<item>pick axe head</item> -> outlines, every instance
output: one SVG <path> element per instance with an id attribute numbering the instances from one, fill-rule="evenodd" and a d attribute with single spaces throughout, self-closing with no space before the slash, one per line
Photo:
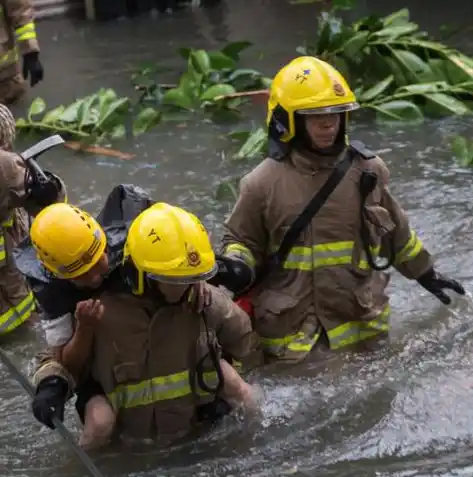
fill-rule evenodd
<path id="1" fill-rule="evenodd" d="M 29 148 L 24 151 L 20 154 L 23 159 L 27 162 L 32 159 L 36 161 L 39 156 L 45 152 L 61 144 L 65 143 L 64 139 L 58 134 L 56 134 L 42 140 L 38 142 Z"/>

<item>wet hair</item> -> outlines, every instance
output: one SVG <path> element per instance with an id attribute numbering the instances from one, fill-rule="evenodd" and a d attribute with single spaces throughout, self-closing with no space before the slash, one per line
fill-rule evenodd
<path id="1" fill-rule="evenodd" d="M 14 118 L 9 108 L 3 104 L 0 103 L 0 148 L 6 150 L 11 150 L 14 141 L 16 136 L 16 123 Z"/>

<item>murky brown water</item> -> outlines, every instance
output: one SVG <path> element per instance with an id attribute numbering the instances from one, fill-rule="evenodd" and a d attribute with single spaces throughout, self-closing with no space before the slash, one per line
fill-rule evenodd
<path id="1" fill-rule="evenodd" d="M 93 455 L 106 476 L 276 476 L 287 475 L 329 477 L 473 476 L 473 323 L 473 303 L 470 297 L 456 300 L 448 310 L 419 287 L 393 273 L 392 286 L 393 328 L 390 348 L 369 357 L 341 355 L 327 364 L 327 372 L 316 377 L 308 363 L 290 375 L 281 373 L 251 376 L 265 392 L 262 421 L 246 424 L 231 418 L 218 430 L 195 443 L 165 452 L 153 452 L 148 449 L 133 450 L 129 456 L 118 450 Z M 179 46 L 215 47 L 223 42 L 248 39 L 257 45 L 245 61 L 271 74 L 294 54 L 294 49 L 315 27 L 314 7 L 292 7 L 282 0 L 222 2 L 220 10 L 185 12 L 161 20 L 139 19 L 96 25 L 60 20 L 42 22 L 39 27 L 47 78 L 34 92 L 52 105 L 73 100 L 106 84 L 123 93 L 129 92 L 129 72 L 143 61 L 157 59 L 167 64 L 178 65 L 174 51 Z M 229 209 L 212 198 L 218 182 L 249 167 L 226 159 L 225 127 L 191 123 L 181 128 L 159 128 L 140 142 L 123 146 L 137 153 L 137 158 L 128 162 L 60 152 L 41 159 L 67 181 L 71 200 L 96 213 L 108 191 L 118 182 L 133 182 L 151 191 L 155 198 L 176 203 L 195 211 L 218 238 L 221 221 Z M 469 290 L 473 285 L 472 189 L 473 177 L 470 171 L 456 167 L 444 140 L 454 132 L 470 133 L 473 122 L 455 119 L 412 128 L 382 128 L 355 122 L 353 135 L 365 141 L 385 158 L 392 170 L 392 188 L 409 212 L 411 221 L 437 259 L 439 269 L 461 279 Z M 38 425 L 29 412 L 29 398 L 0 365 L 0 474 L 15 476 L 85 476 L 85 471 L 59 437 Z M 447 22 L 460 24 L 473 13 L 473 6 L 458 0 L 447 5 L 438 1 L 427 4 L 419 0 L 410 3 L 414 18 L 430 31 Z M 29 372 L 33 355 L 38 346 L 36 329 L 25 329 L 3 345 L 25 372 Z M 400 0 L 392 0 L 382 6 L 384 14 L 405 5 Z M 378 10 L 374 1 L 363 2 L 359 9 L 364 13 Z M 76 431 L 74 411 L 69 409 L 67 425 Z M 460 43 L 473 54 L 471 40 L 463 37 Z M 255 63 L 260 51 L 265 55 Z M 23 112 L 21 104 L 14 111 Z"/>

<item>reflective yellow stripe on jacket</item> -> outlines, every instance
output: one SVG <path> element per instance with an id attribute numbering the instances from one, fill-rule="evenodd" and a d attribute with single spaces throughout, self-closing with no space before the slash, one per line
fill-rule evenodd
<path id="1" fill-rule="evenodd" d="M 293 247 L 287 257 L 283 264 L 283 268 L 289 270 L 293 270 L 310 271 L 324 267 L 346 265 L 352 263 L 352 256 L 355 243 L 352 241 L 341 241 L 305 247 L 301 246 Z M 362 269 L 368 269 L 369 267 L 365 254 L 362 252 L 362 257 L 357 266 Z M 371 252 L 375 257 L 379 252 L 379 247 L 375 248 L 371 248 Z"/>
<path id="2" fill-rule="evenodd" d="M 403 247 L 401 251 L 397 253 L 395 260 L 395 264 L 398 263 L 404 263 L 416 258 L 418 254 L 422 251 L 423 247 L 423 243 L 418 237 L 415 231 L 411 230 L 410 233 L 410 238 L 406 245 Z"/>
<path id="3" fill-rule="evenodd" d="M 12 306 L 8 311 L 0 315 L 0 334 L 4 334 L 12 331 L 26 321 L 31 315 L 31 314 L 35 309 L 35 301 L 33 293 L 29 292 L 27 296 L 18 304 L 16 306 Z"/>
<path id="4" fill-rule="evenodd" d="M 166 376 L 157 377 L 134 384 L 124 385 L 117 386 L 112 392 L 106 394 L 114 409 L 126 409 L 153 404 L 162 401 L 180 398 L 191 394 L 192 390 L 189 381 L 189 373 L 188 370 Z M 210 387 L 216 386 L 217 378 L 216 372 L 208 372 L 204 374 L 205 383 Z M 208 394 L 197 389 L 198 395 L 203 395 Z"/>
<path id="5" fill-rule="evenodd" d="M 369 321 L 353 321 L 345 323 L 327 332 L 328 337 L 331 349 L 338 349 L 373 337 L 382 332 L 389 332 L 389 324 L 390 308 L 387 304 L 385 308 L 379 316 Z"/>
<path id="6" fill-rule="evenodd" d="M 291 249 L 283 265 L 283 269 L 309 271 L 323 267 L 351 264 L 354 245 L 354 241 L 341 241 L 309 246 L 296 246 Z M 415 258 L 422 251 L 423 247 L 422 241 L 418 238 L 416 232 L 412 231 L 408 242 L 396 256 L 396 263 L 404 263 Z M 246 264 L 253 268 L 255 267 L 255 258 L 249 249 L 245 246 L 241 244 L 231 244 L 226 247 L 225 252 L 228 256 L 233 256 L 245 261 Z M 357 266 L 362 269 L 370 269 L 364 252 L 360 261 Z M 376 256 L 379 254 L 380 247 L 371 248 L 372 255 Z M 274 252 L 278 247 L 273 247 Z"/>
<path id="7" fill-rule="evenodd" d="M 4 265 L 6 262 L 6 258 L 5 239 L 4 234 L 2 229 L 0 232 L 0 267 Z M 13 220 L 14 219 L 10 218 L 1 223 L 0 226 L 4 228 L 7 227 L 12 227 L 13 225 Z"/>
<path id="8" fill-rule="evenodd" d="M 12 49 L 1 55 L 0 56 L 0 67 L 8 66 L 17 62 L 19 58 L 18 53 L 16 49 Z"/>
<path id="9" fill-rule="evenodd" d="M 17 42 L 35 39 L 37 38 L 35 26 L 34 22 L 30 22 L 16 29 L 15 30 L 15 38 Z"/>
<path id="10" fill-rule="evenodd" d="M 15 306 L 11 306 L 6 312 L 0 315 L 0 334 L 4 334 L 12 331 L 26 321 L 31 315 L 31 314 L 35 309 L 35 301 L 33 293 L 29 292 L 27 296 L 19 303 Z M 4 231 L 1 228 L 0 232 L 0 266 L 5 265 L 7 259 L 6 255 Z M 13 225 L 13 218 L 6 220 L 0 224 L 2 228 L 12 227 Z"/>
<path id="11" fill-rule="evenodd" d="M 373 337 L 380 333 L 389 331 L 389 324 L 390 308 L 388 304 L 381 314 L 377 317 L 369 321 L 354 321 L 345 323 L 327 332 L 328 337 L 331 349 L 338 349 Z M 276 356 L 284 353 L 286 349 L 290 351 L 303 353 L 305 354 L 310 352 L 317 342 L 321 334 L 318 330 L 313 336 L 308 336 L 302 332 L 281 338 L 261 338 L 262 349 Z"/>
<path id="12" fill-rule="evenodd" d="M 251 251 L 245 246 L 241 244 L 234 243 L 229 245 L 225 249 L 225 254 L 230 257 L 234 257 L 243 261 L 254 271 L 256 265 L 256 261 Z"/>
<path id="13" fill-rule="evenodd" d="M 310 337 L 301 331 L 296 334 L 291 335 L 281 338 L 271 338 L 261 337 L 261 347 L 266 351 L 276 356 L 283 354 L 287 350 L 294 352 L 309 353 L 317 342 L 322 332 L 318 331 Z"/>

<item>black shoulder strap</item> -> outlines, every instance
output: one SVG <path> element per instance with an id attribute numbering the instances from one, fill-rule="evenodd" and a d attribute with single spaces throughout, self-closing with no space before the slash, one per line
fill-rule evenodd
<path id="1" fill-rule="evenodd" d="M 366 160 L 372 159 L 376 157 L 376 154 L 369 150 L 362 141 L 355 140 L 350 142 L 350 147 L 364 159 L 368 159 Z"/>
<path id="2" fill-rule="evenodd" d="M 279 264 L 284 262 L 290 250 L 302 232 L 321 209 L 327 200 L 346 174 L 352 163 L 353 157 L 353 150 L 349 147 L 345 149 L 344 154 L 325 183 L 319 190 L 292 224 L 284 237 L 278 250 L 272 258 Z"/>

